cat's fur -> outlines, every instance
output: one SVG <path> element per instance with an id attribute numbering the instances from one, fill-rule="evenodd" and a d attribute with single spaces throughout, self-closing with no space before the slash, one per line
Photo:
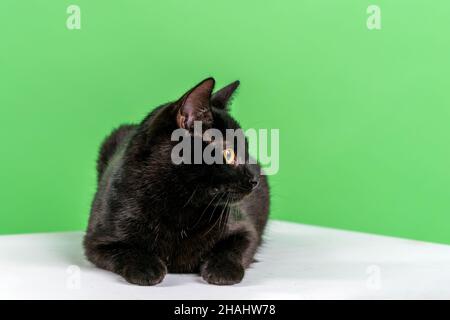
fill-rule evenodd
<path id="1" fill-rule="evenodd" d="M 228 112 L 229 101 L 239 82 L 235 82 L 212 94 L 215 79 L 208 78 L 190 90 L 178 100 L 158 107 L 138 125 L 124 125 L 113 131 L 101 147 L 97 165 L 98 177 L 98 189 L 93 200 L 88 229 L 84 241 L 85 253 L 88 259 L 98 267 L 117 273 L 131 283 L 142 285 L 153 285 L 162 281 L 167 272 L 180 273 L 199 273 L 208 283 L 221 285 L 234 284 L 242 280 L 245 270 L 252 262 L 268 218 L 269 204 L 269 190 L 265 176 L 260 174 L 259 166 L 245 163 L 234 166 L 226 164 L 174 164 L 170 157 L 172 148 L 177 142 L 171 141 L 171 132 L 180 127 L 192 131 L 193 121 L 202 121 L 204 128 L 216 128 L 225 133 L 225 129 L 236 129 L 240 127 Z"/>

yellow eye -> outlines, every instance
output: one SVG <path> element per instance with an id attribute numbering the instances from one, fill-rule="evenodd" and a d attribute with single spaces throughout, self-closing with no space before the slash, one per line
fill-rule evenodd
<path id="1" fill-rule="evenodd" d="M 235 162 L 235 154 L 233 149 L 229 148 L 223 150 L 223 154 L 225 161 L 226 164 L 234 164 Z"/>

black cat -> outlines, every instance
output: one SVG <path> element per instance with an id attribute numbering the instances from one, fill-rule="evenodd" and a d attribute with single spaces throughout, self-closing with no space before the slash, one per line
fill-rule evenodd
<path id="1" fill-rule="evenodd" d="M 198 137 L 193 134 L 194 121 L 201 121 L 204 130 L 214 127 L 225 134 L 225 129 L 238 129 L 239 125 L 229 114 L 228 107 L 231 96 L 240 83 L 237 81 L 212 94 L 215 81 L 210 77 L 190 90 L 179 99 L 156 108 L 138 125 L 124 125 L 112 132 L 102 145 L 97 165 L 98 175 L 98 189 L 93 200 L 87 233 L 84 240 L 85 253 L 88 259 L 98 267 L 117 273 L 131 283 L 141 285 L 153 285 L 162 281 L 167 272 L 182 273 L 199 273 L 208 283 L 222 285 L 238 284 L 244 276 L 244 270 L 252 263 L 268 218 L 269 204 L 269 190 L 267 182 L 258 165 L 249 164 L 247 150 L 245 161 L 233 163 L 235 153 L 227 149 L 224 140 L 224 154 L 228 159 L 222 164 L 186 164 L 175 164 L 171 158 L 172 149 L 178 142 L 171 140 L 172 131 L 179 128 L 187 129 L 193 142 Z M 209 142 L 202 141 L 203 149 Z"/>

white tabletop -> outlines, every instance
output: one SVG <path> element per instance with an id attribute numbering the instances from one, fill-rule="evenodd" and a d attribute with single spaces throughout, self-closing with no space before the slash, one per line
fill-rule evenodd
<path id="1" fill-rule="evenodd" d="M 142 287 L 128 284 L 115 274 L 95 268 L 84 259 L 81 243 L 83 232 L 16 235 L 0 236 L 0 299 L 216 299 L 335 299 L 450 298 L 450 246 L 303 225 L 271 220 L 266 237 L 266 242 L 257 257 L 260 262 L 256 263 L 248 270 L 242 283 L 232 286 L 220 286 L 207 285 L 198 275 L 167 275 L 162 283 L 153 287 Z"/>

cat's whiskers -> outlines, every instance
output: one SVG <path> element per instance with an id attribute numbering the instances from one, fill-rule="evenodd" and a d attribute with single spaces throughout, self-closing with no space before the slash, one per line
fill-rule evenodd
<path id="1" fill-rule="evenodd" d="M 230 199 L 230 197 L 228 194 L 225 204 L 222 209 L 220 216 L 218 218 L 214 223 L 208 230 L 208 231 L 203 234 L 205 236 L 214 229 L 218 222 L 222 220 L 223 214 L 228 208 L 228 204 Z M 219 226 L 220 228 L 220 224 L 219 222 Z"/>
<path id="2" fill-rule="evenodd" d="M 215 211 L 217 208 L 217 207 L 220 203 L 223 197 L 226 193 L 224 192 L 222 192 L 220 197 L 216 202 L 214 207 L 211 213 L 209 218 L 209 222 L 211 222 L 212 216 L 213 216 Z"/>
<path id="3" fill-rule="evenodd" d="M 193 198 L 198 188 L 198 185 L 197 185 L 191 195 L 183 206 L 182 208 L 185 208 Z"/>
<path id="4" fill-rule="evenodd" d="M 228 206 L 228 203 L 230 199 L 230 197 L 228 197 L 227 205 L 227 209 L 224 216 L 223 222 L 222 223 L 222 218 L 219 225 L 219 229 L 222 234 L 225 230 L 226 224 L 228 220 L 231 209 L 232 211 L 232 206 Z M 223 225 L 220 224 L 224 223 L 223 224 Z"/>
<path id="5" fill-rule="evenodd" d="M 200 222 L 203 216 L 207 210 L 213 202 L 215 199 L 219 194 L 218 192 L 217 194 L 215 194 L 211 200 L 203 211 L 196 223 L 191 227 L 187 228 L 190 230 L 194 229 Z"/>

